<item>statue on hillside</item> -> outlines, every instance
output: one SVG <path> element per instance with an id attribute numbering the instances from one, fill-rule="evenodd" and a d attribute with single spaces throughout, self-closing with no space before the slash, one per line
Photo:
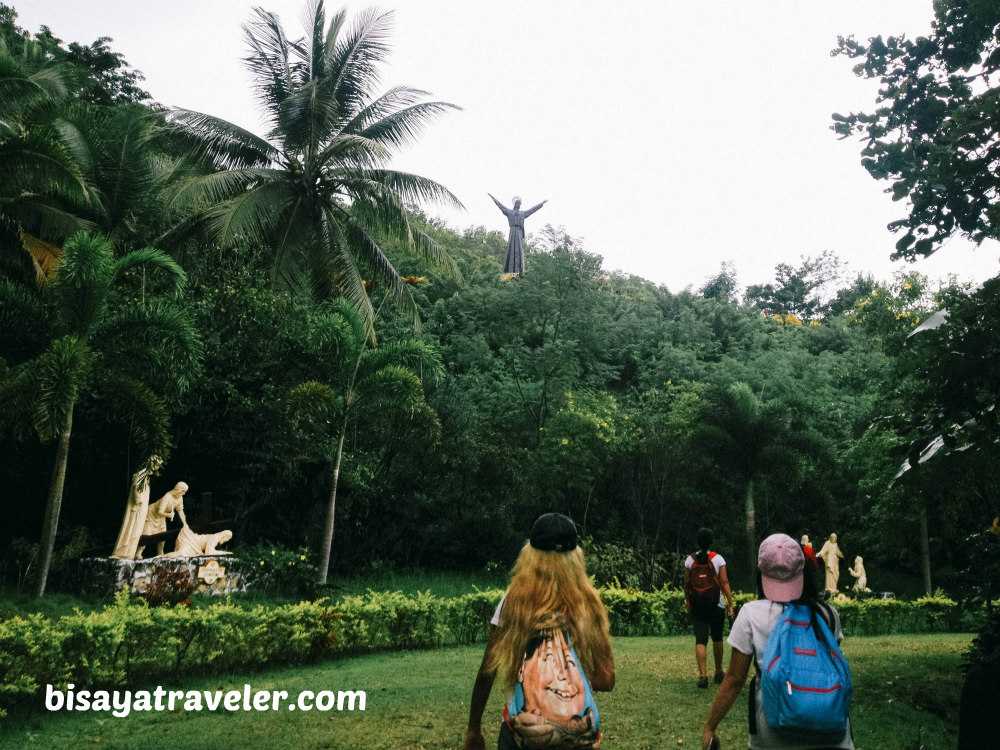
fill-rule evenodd
<path id="1" fill-rule="evenodd" d="M 525 236 L 524 219 L 540 209 L 548 201 L 545 200 L 531 208 L 524 211 L 520 210 L 521 198 L 516 196 L 513 199 L 513 208 L 507 208 L 496 199 L 492 194 L 488 194 L 497 206 L 504 214 L 508 220 L 510 230 L 503 272 L 516 277 L 524 271 L 524 242 Z"/>
<path id="2" fill-rule="evenodd" d="M 849 574 L 856 579 L 852 590 L 859 593 L 870 593 L 871 591 L 867 584 L 867 575 L 864 566 L 862 556 L 856 556 L 853 568 L 848 569 Z"/>
<path id="3" fill-rule="evenodd" d="M 818 558 L 822 559 L 825 565 L 825 591 L 836 593 L 839 579 L 839 560 L 845 559 L 837 543 L 837 536 L 834 532 L 824 544 L 817 556 Z"/>
<path id="4" fill-rule="evenodd" d="M 142 535 L 147 536 L 165 532 L 167 528 L 167 519 L 172 520 L 177 515 L 186 527 L 187 523 L 183 508 L 183 496 L 188 489 L 188 485 L 180 481 L 174 488 L 148 507 L 144 525 Z M 157 554 L 163 556 L 165 543 L 161 541 L 157 546 Z M 145 548 L 145 545 L 137 550 L 136 559 L 141 558 Z"/>
<path id="5" fill-rule="evenodd" d="M 132 559 L 136 557 L 138 542 L 143 533 L 149 501 L 151 475 L 162 466 L 162 460 L 157 456 L 151 456 L 148 462 L 133 475 L 121 528 L 111 557 L 119 559 Z"/>

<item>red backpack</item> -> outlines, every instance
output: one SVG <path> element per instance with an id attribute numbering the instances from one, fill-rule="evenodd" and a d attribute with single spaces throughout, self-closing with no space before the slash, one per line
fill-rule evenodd
<path id="1" fill-rule="evenodd" d="M 712 561 L 717 553 L 709 551 L 706 563 L 698 563 L 698 552 L 691 555 L 694 561 L 689 571 L 689 581 L 687 589 L 688 599 L 692 608 L 705 608 L 718 605 L 721 589 L 714 565 Z"/>

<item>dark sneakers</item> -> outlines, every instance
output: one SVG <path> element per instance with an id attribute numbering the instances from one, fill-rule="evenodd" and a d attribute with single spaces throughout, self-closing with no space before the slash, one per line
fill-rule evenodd
<path id="1" fill-rule="evenodd" d="M 698 688 L 708 688 L 708 677 L 700 677 L 697 684 Z"/>
<path id="2" fill-rule="evenodd" d="M 720 671 L 715 673 L 714 678 L 714 682 L 717 684 L 721 684 L 725 677 L 725 671 Z"/>

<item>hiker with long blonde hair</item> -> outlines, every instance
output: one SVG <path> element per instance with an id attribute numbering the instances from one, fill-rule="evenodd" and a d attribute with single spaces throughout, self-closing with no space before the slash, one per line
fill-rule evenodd
<path id="1" fill-rule="evenodd" d="M 550 512 L 539 517 L 533 525 L 529 542 L 523 547 L 514 566 L 511 581 L 491 620 L 492 628 L 473 691 L 464 748 L 485 748 L 481 721 L 496 675 L 502 674 L 507 698 L 500 729 L 498 749 L 531 748 L 598 748 L 600 744 L 599 717 L 590 691 L 610 691 L 614 688 L 615 674 L 606 608 L 587 575 L 582 549 L 577 545 L 576 525 L 566 516 Z"/>

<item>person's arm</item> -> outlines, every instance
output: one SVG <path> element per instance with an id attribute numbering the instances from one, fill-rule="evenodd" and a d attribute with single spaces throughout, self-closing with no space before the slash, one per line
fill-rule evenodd
<path id="1" fill-rule="evenodd" d="M 524 217 L 526 218 L 541 208 L 546 202 L 547 204 L 547 199 L 533 207 L 523 212 Z"/>
<path id="2" fill-rule="evenodd" d="M 592 651 L 593 664 L 592 673 L 588 675 L 591 687 L 593 691 L 608 692 L 612 691 L 615 685 L 615 668 L 610 637 L 608 637 Z"/>
<path id="3" fill-rule="evenodd" d="M 690 579 L 690 569 L 686 566 L 684 570 L 683 589 L 685 600 L 685 605 L 686 611 L 690 612 L 690 603 L 689 599 L 688 594 Z"/>
<path id="4" fill-rule="evenodd" d="M 727 603 L 727 616 L 731 619 L 734 615 L 734 599 L 728 579 L 727 570 L 727 565 L 722 565 L 719 572 L 719 582 L 722 593 Z"/>
<path id="5" fill-rule="evenodd" d="M 704 726 L 702 746 L 704 750 L 709 750 L 717 739 L 716 731 L 719 725 L 730 709 L 742 690 L 748 676 L 751 657 L 733 647 L 729 665 L 711 708 L 709 717 Z"/>
<path id="6" fill-rule="evenodd" d="M 498 627 L 492 626 L 486 645 L 482 662 L 476 677 L 471 698 L 469 720 L 464 745 L 465 750 L 485 750 L 485 742 L 482 732 L 482 717 L 486 707 L 496 674 L 489 666 L 491 653 L 496 641 Z"/>

